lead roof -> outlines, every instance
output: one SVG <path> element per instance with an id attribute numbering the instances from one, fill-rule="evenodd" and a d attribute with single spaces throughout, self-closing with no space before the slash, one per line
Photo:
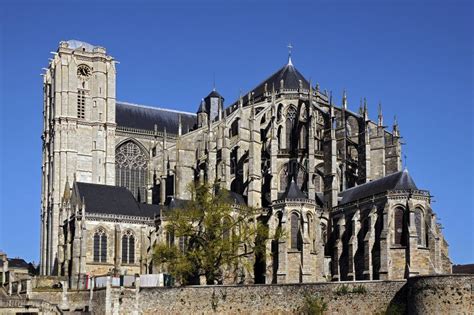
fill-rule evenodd
<path id="1" fill-rule="evenodd" d="M 112 186 L 106 185 L 76 182 L 78 192 L 80 200 L 84 200 L 85 204 L 85 211 L 89 213 L 94 213 L 120 215 L 154 218 L 155 214 L 159 214 L 160 210 L 159 206 L 155 205 L 138 203 L 131 192 L 124 187 Z"/>
<path id="2" fill-rule="evenodd" d="M 153 131 L 156 123 L 157 131 L 164 132 L 165 128 L 167 132 L 178 135 L 179 117 L 181 115 L 182 132 L 183 134 L 193 129 L 196 123 L 196 115 L 192 113 L 183 112 L 160 108 L 151 107 L 121 102 L 116 102 L 116 122 L 118 126 Z"/>
<path id="3" fill-rule="evenodd" d="M 348 203 L 367 197 L 381 193 L 391 190 L 416 190 L 418 189 L 414 181 L 406 169 L 405 170 L 394 173 L 373 181 L 348 189 L 340 193 L 338 197 L 341 197 L 339 204 L 344 204 Z"/>

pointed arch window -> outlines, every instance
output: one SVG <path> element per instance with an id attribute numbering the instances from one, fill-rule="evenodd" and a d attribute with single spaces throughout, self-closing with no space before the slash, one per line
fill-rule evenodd
<path id="1" fill-rule="evenodd" d="M 300 219 L 298 214 L 296 213 L 292 213 L 291 216 L 291 244 L 290 244 L 292 249 L 301 250 L 302 248 L 302 240 L 300 230 Z"/>
<path id="2" fill-rule="evenodd" d="M 424 230 L 425 228 L 423 211 L 419 208 L 418 207 L 415 211 L 415 224 L 417 235 L 417 244 L 420 246 L 424 246 L 425 244 Z"/>
<path id="3" fill-rule="evenodd" d="M 286 121 L 286 139 L 287 149 L 291 150 L 293 147 L 293 141 L 294 131 L 297 119 L 296 120 L 297 115 L 297 111 L 295 107 L 291 106 L 288 110 L 287 112 Z"/>
<path id="4" fill-rule="evenodd" d="M 135 261 L 135 239 L 133 234 L 132 231 L 128 230 L 122 237 L 122 262 L 126 264 L 133 264 Z"/>
<path id="5" fill-rule="evenodd" d="M 107 236 L 106 232 L 103 228 L 99 228 L 94 234 L 93 240 L 94 244 L 93 243 L 94 251 L 94 262 L 106 262 L 107 260 Z"/>
<path id="6" fill-rule="evenodd" d="M 395 229 L 394 234 L 394 243 L 397 245 L 406 246 L 406 223 L 405 212 L 403 208 L 399 207 L 396 207 L 394 213 L 394 225 Z"/>
<path id="7" fill-rule="evenodd" d="M 131 140 L 129 140 L 116 148 L 116 186 L 126 187 L 140 203 L 146 200 L 146 193 L 147 191 L 146 186 L 148 179 L 148 155 L 140 148 L 138 144 Z"/>

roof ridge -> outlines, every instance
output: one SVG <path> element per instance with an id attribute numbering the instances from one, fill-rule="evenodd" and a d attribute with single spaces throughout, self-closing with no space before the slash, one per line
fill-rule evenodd
<path id="1" fill-rule="evenodd" d="M 117 104 L 132 106 L 139 107 L 156 110 L 160 110 L 170 112 L 195 116 L 197 115 L 195 113 L 177 110 L 170 109 L 166 108 L 150 106 L 151 105 L 145 105 L 134 103 L 122 101 L 116 101 Z"/>

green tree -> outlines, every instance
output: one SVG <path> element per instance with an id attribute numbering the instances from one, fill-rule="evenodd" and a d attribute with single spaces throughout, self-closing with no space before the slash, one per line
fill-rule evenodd
<path id="1" fill-rule="evenodd" d="M 228 192 L 222 189 L 215 193 L 207 184 L 191 187 L 191 200 L 185 203 L 183 207 L 162 212 L 162 218 L 166 231 L 170 235 L 174 236 L 175 242 L 161 243 L 155 246 L 153 256 L 154 262 L 160 264 L 182 284 L 198 284 L 200 276 L 204 276 L 207 284 L 222 284 L 226 273 L 234 275 L 233 281 L 238 282 L 243 275 L 243 269 L 250 270 L 253 266 L 252 261 L 248 258 L 261 257 L 265 250 L 265 244 L 267 229 L 256 219 L 260 214 L 258 210 L 243 206 L 236 206 L 230 197 Z"/>

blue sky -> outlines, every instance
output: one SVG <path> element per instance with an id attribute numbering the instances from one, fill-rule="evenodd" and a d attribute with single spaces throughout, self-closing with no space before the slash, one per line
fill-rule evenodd
<path id="1" fill-rule="evenodd" d="M 433 208 L 440 218 L 454 263 L 474 263 L 473 114 L 473 5 L 468 1 L 319 1 L 161 2 L 90 2 L 86 0 L 61 2 L 1 2 L 0 12 L 0 247 L 10 255 L 38 261 L 39 251 L 40 183 L 42 113 L 42 82 L 40 74 L 61 40 L 78 39 L 106 47 L 108 52 L 120 62 L 117 68 L 117 100 L 196 112 L 200 100 L 212 89 L 214 76 L 217 88 L 229 104 L 237 98 L 240 90 L 246 92 L 286 63 L 288 42 L 293 44 L 293 63 L 309 79 L 332 91 L 339 103 L 343 89 L 347 89 L 350 109 L 357 110 L 360 98 L 367 96 L 370 118 L 377 119 L 377 103 L 381 100 L 386 124 L 391 126 L 394 115 L 398 116 L 409 171 L 419 187 L 430 190 L 434 197 Z"/>

